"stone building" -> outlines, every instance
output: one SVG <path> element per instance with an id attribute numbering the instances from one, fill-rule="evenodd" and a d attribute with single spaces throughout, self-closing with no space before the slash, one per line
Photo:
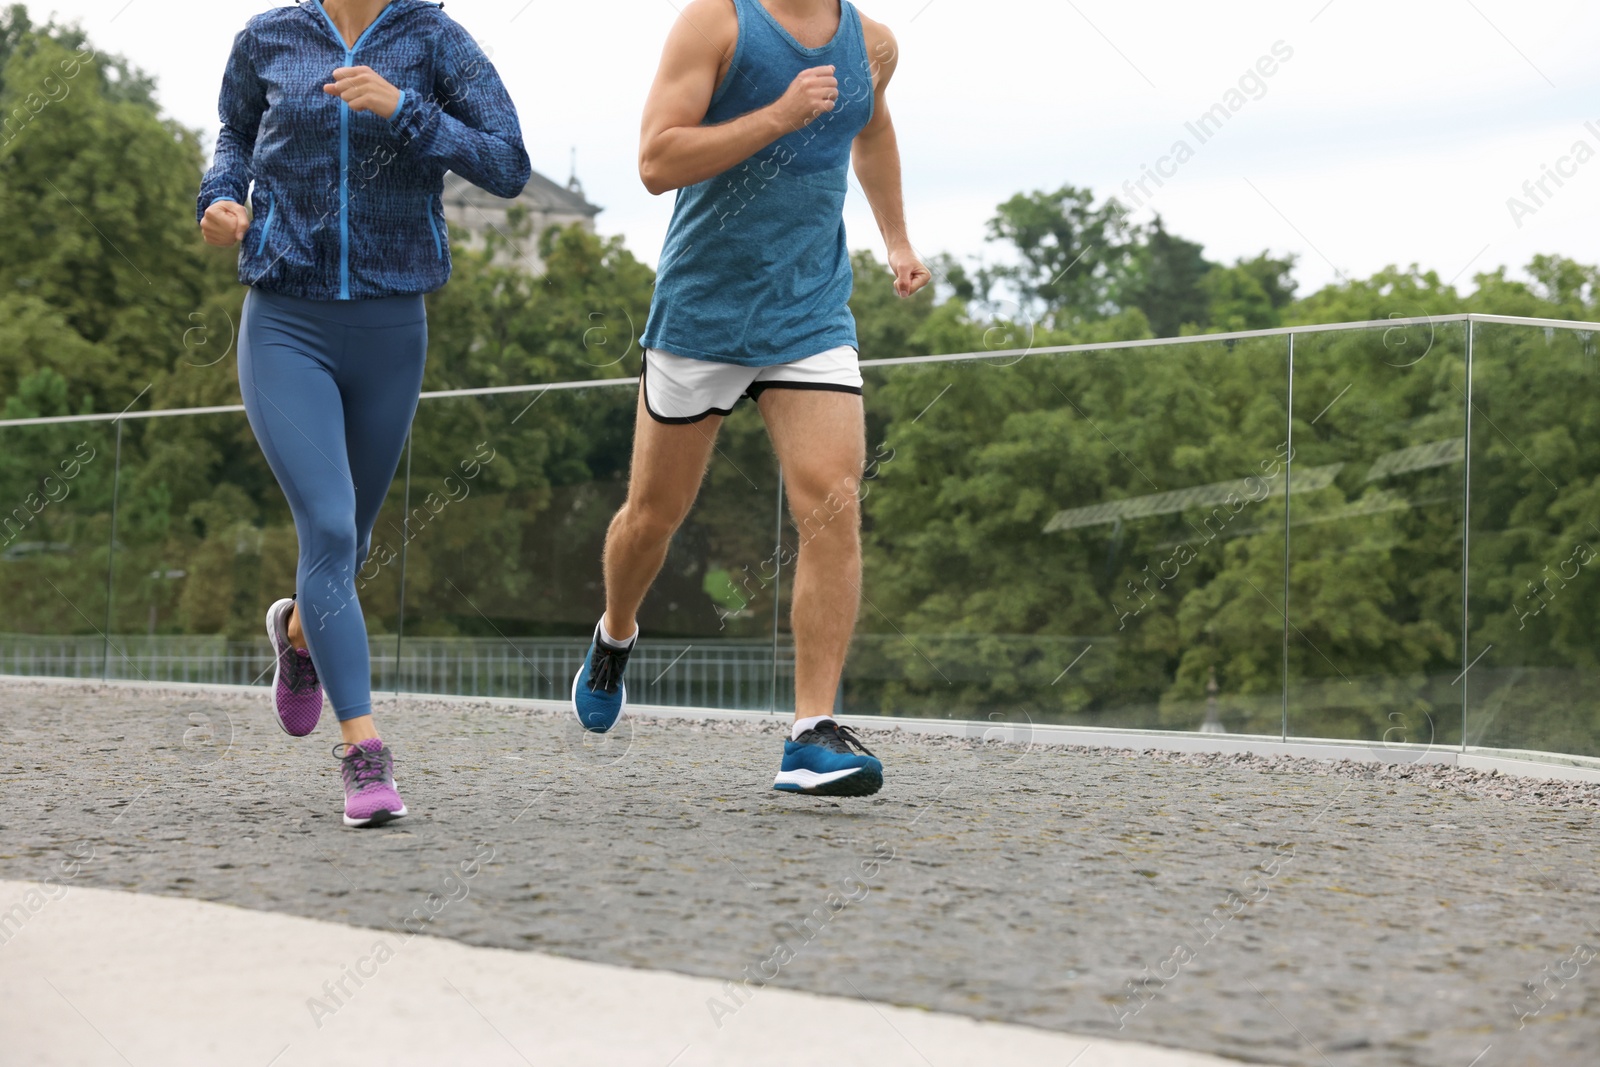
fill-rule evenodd
<path id="1" fill-rule="evenodd" d="M 488 234 L 498 232 L 511 240 L 517 251 L 504 250 L 496 257 L 499 262 L 519 265 L 531 274 L 541 273 L 543 264 L 538 254 L 538 238 L 548 227 L 578 224 L 591 233 L 595 231 L 594 219 L 602 209 L 587 200 L 575 173 L 565 187 L 535 171 L 521 195 L 512 201 L 495 196 L 475 186 L 459 175 L 452 172 L 445 175 L 443 201 L 445 216 L 450 225 L 468 233 L 467 248 L 482 249 Z M 526 212 L 525 223 L 532 223 L 527 237 L 515 236 L 508 215 L 516 207 Z"/>

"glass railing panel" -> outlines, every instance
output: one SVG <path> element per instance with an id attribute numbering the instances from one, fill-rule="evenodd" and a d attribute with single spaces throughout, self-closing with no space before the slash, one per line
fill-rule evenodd
<path id="1" fill-rule="evenodd" d="M 106 672 L 107 657 L 119 658 L 115 643 L 106 640 L 108 569 L 116 462 L 116 428 L 111 421 L 0 427 L 0 605 L 4 605 L 4 621 L 0 623 L 0 674 L 98 678 Z"/>
<path id="2" fill-rule="evenodd" d="M 1170 346 L 871 369 L 868 373 L 869 474 L 865 513 L 866 577 L 860 629 L 847 671 L 842 698 L 846 711 L 1014 723 L 1040 722 L 1212 732 L 1279 733 L 1282 716 L 1283 469 L 1287 423 L 1287 336 L 1232 341 L 1198 341 Z"/>
<path id="3" fill-rule="evenodd" d="M 1600 756 L 1600 643 L 1600 488 L 1600 360 L 1595 333 L 1584 330 L 1477 323 L 1474 327 L 1471 450 L 1469 669 L 1462 680 L 1467 696 L 1467 745 Z"/>
<path id="4" fill-rule="evenodd" d="M 1463 323 L 1397 322 L 1393 327 L 1300 334 L 1295 338 L 1293 464 L 1290 477 L 1288 685 L 1290 735 L 1358 740 L 1415 755 L 1414 746 L 1457 744 L 1460 739 L 1461 627 L 1466 365 Z"/>
<path id="5" fill-rule="evenodd" d="M 1374 746 L 1475 745 L 1600 755 L 1585 578 L 1600 550 L 1600 511 L 1590 507 L 1591 395 L 1600 367 L 1589 331 L 1482 322 L 1475 326 L 1471 449 L 1466 448 L 1466 324 L 1398 322 L 1385 328 L 1302 332 L 1294 338 L 1294 462 L 1287 478 L 1286 336 L 867 369 L 868 444 L 861 621 L 837 703 L 846 712 L 973 719 L 984 728 L 1037 722 L 1277 735 L 1288 734 L 1362 741 Z M 0 673 L 261 684 L 270 663 L 259 621 L 267 603 L 293 589 L 297 543 L 289 512 L 241 413 L 123 421 L 120 473 L 114 421 L 0 428 L 0 602 L 7 604 Z M 415 430 L 408 510 L 403 462 L 357 582 L 371 632 L 375 689 L 565 699 L 601 602 L 600 545 L 626 490 L 636 389 L 599 387 L 423 401 Z M 792 562 L 806 534 L 780 505 L 778 474 L 758 411 L 744 404 L 723 429 L 705 486 L 641 615 L 647 639 L 629 672 L 636 703 L 789 710 L 793 701 Z M 1469 634 L 1462 642 L 1463 539 L 1468 541 Z M 1463 538 L 1466 454 L 1472 458 L 1471 538 Z"/>
<path id="6" fill-rule="evenodd" d="M 596 621 L 604 609 L 602 554 L 607 527 L 626 496 L 637 392 L 631 385 L 423 401 L 414 430 L 409 541 L 406 556 L 406 614 L 400 685 L 410 691 L 566 700 Z M 723 425 L 697 505 L 672 542 L 662 573 L 640 611 L 641 645 L 628 666 L 629 699 L 632 703 L 766 709 L 772 697 L 773 562 L 777 471 L 757 412 L 746 403 Z"/>
<path id="7" fill-rule="evenodd" d="M 123 445 L 113 607 L 114 639 L 124 654 L 112 661 L 112 676 L 135 680 L 254 685 L 270 684 L 272 659 L 262 622 L 269 604 L 296 591 L 298 539 L 285 497 L 263 457 L 243 412 L 128 420 Z M 391 685 L 398 617 L 398 569 L 352 575 L 336 592 L 341 596 L 359 594 L 371 639 L 374 687 Z M 389 493 L 373 542 L 382 543 L 385 529 L 397 522 L 404 487 L 398 480 Z"/>

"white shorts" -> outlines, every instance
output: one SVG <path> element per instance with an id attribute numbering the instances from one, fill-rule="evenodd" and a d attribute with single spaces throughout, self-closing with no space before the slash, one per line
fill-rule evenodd
<path id="1" fill-rule="evenodd" d="M 649 414 L 658 422 L 673 424 L 695 423 L 712 415 L 727 416 L 742 397 L 756 399 L 768 388 L 812 389 L 861 395 L 864 387 L 855 347 L 842 346 L 790 363 L 755 367 L 693 359 L 655 350 L 646 350 L 640 382 Z"/>

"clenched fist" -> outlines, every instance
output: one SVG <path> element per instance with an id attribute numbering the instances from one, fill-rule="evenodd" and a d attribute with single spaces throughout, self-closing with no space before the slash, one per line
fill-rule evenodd
<path id="1" fill-rule="evenodd" d="M 391 119 L 399 106 L 401 97 L 400 90 L 367 66 L 337 68 L 333 73 L 334 82 L 324 86 L 324 91 L 330 95 L 340 97 L 354 111 L 370 111 L 385 119 Z"/>
<path id="2" fill-rule="evenodd" d="M 780 116 L 788 126 L 797 130 L 811 123 L 822 114 L 834 111 L 839 95 L 839 86 L 833 65 L 803 70 L 776 104 Z"/>
<path id="3" fill-rule="evenodd" d="M 202 236 L 207 243 L 219 247 L 230 247 L 240 242 L 244 237 L 252 218 L 244 205 L 230 201 L 218 201 L 208 207 L 201 221 Z"/>
<path id="4" fill-rule="evenodd" d="M 895 292 L 902 298 L 908 298 L 927 286 L 931 280 L 931 273 L 916 254 L 909 248 L 892 250 L 889 254 L 889 264 L 895 275 Z"/>

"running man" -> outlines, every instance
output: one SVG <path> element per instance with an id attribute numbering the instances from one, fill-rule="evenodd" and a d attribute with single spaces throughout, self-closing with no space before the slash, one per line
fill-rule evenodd
<path id="1" fill-rule="evenodd" d="M 417 0 L 306 0 L 256 16 L 237 37 L 223 78 L 216 157 L 201 186 L 197 209 L 205 241 L 224 248 L 242 242 L 238 273 L 248 292 L 239 337 L 238 371 L 248 421 L 293 513 L 299 541 L 297 596 L 276 601 L 266 612 L 266 628 L 275 653 L 274 701 L 279 725 L 289 736 L 309 736 L 321 717 L 324 688 L 340 725 L 346 826 L 379 825 L 408 813 L 394 785 L 392 754 L 373 723 L 368 636 L 355 583 L 403 449 L 419 399 L 427 347 L 425 294 L 444 286 L 452 270 L 441 198 L 443 174 L 450 169 L 501 198 L 518 196 L 532 173 L 515 108 L 483 51 L 438 5 Z"/>
<path id="2" fill-rule="evenodd" d="M 628 499 L 610 526 L 604 556 L 606 607 L 573 688 L 579 722 L 596 733 L 611 730 L 626 706 L 623 672 L 638 635 L 636 614 L 697 494 L 722 420 L 744 395 L 756 401 L 781 464 L 793 516 L 837 513 L 801 546 L 793 595 L 792 627 L 796 652 L 796 716 L 774 788 L 816 795 L 869 795 L 882 788 L 882 763 L 830 715 L 859 607 L 861 572 L 859 488 L 865 461 L 864 415 L 855 323 L 848 306 L 854 282 L 842 217 L 851 160 L 884 237 L 898 295 L 909 298 L 931 280 L 906 236 L 898 146 L 885 94 L 900 57 L 889 29 L 860 15 L 848 0 L 694 0 L 672 28 L 644 113 L 640 159 L 641 180 L 653 194 L 679 190 L 643 341 L 645 352 Z"/>

